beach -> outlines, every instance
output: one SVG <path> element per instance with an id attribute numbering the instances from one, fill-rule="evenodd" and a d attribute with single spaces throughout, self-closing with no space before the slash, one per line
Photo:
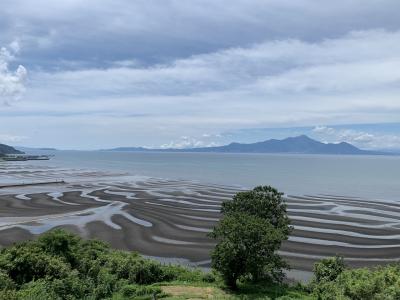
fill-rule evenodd
<path id="1" fill-rule="evenodd" d="M 219 220 L 221 202 L 231 200 L 233 195 L 243 189 L 236 186 L 203 183 L 191 180 L 171 180 L 130 175 L 123 173 L 99 172 L 85 170 L 29 167 L 21 164 L 8 165 L 7 176 L 10 182 L 0 187 L 0 245 L 4 247 L 19 241 L 30 239 L 53 228 L 65 228 L 77 233 L 85 238 L 97 238 L 110 243 L 113 248 L 135 251 L 158 260 L 206 268 L 210 268 L 210 252 L 215 244 L 207 235 Z M 289 274 L 297 279 L 308 280 L 315 261 L 334 255 L 343 255 L 347 264 L 354 267 L 371 266 L 395 262 L 399 259 L 400 247 L 400 204 L 395 201 L 387 201 L 328 194 L 295 195 L 285 194 L 284 199 L 294 229 L 288 240 L 284 242 L 280 251 L 290 264 L 293 270 Z M 58 178 L 63 178 L 65 182 L 53 182 Z M 23 178 L 26 184 L 16 184 Z"/>

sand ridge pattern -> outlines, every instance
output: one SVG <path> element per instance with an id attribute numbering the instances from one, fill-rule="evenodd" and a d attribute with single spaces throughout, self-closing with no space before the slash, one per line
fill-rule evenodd
<path id="1" fill-rule="evenodd" d="M 210 263 L 210 251 L 215 243 L 207 236 L 220 217 L 220 206 L 222 201 L 229 200 L 241 188 L 178 180 L 167 180 L 81 170 L 71 170 L 17 165 L 0 165 L 0 183 L 7 175 L 7 182 L 26 182 L 30 180 L 43 181 L 63 178 L 68 183 L 24 187 L 0 188 L 0 245 L 5 246 L 17 241 L 25 240 L 55 227 L 63 227 L 75 231 L 84 237 L 97 238 L 110 242 L 116 248 L 134 250 L 150 257 L 154 257 L 167 261 L 180 261 L 184 263 L 207 267 Z M 294 269 L 309 271 L 316 260 L 337 254 L 344 255 L 350 265 L 361 266 L 395 262 L 400 257 L 400 205 L 394 201 L 378 201 L 334 195 L 286 195 L 285 199 L 294 230 L 288 241 L 284 243 L 281 252 L 289 261 Z"/>

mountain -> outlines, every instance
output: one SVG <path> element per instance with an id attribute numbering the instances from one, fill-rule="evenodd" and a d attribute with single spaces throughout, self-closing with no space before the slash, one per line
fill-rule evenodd
<path id="1" fill-rule="evenodd" d="M 312 139 L 304 135 L 295 137 L 291 137 L 281 140 L 273 139 L 261 142 L 248 144 L 232 143 L 228 145 L 216 147 L 193 148 L 185 149 L 150 149 L 139 147 L 126 147 L 111 149 L 106 151 L 111 151 L 158 152 L 205 152 L 228 153 L 276 153 L 299 154 L 338 154 L 361 155 L 383 155 L 389 153 L 374 151 L 362 150 L 346 142 L 337 143 L 323 143 Z"/>
<path id="2" fill-rule="evenodd" d="M 0 144 L 0 156 L 3 156 L 7 154 L 22 154 L 24 153 L 10 146 L 4 144 Z"/>

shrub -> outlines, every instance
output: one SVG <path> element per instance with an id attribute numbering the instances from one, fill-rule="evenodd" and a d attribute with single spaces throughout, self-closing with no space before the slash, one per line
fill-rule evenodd
<path id="1" fill-rule="evenodd" d="M 162 293 L 161 288 L 159 287 L 147 286 L 131 285 L 127 285 L 121 288 L 121 293 L 124 297 L 131 298 L 148 295 L 158 295 Z"/>
<path id="2" fill-rule="evenodd" d="M 317 283 L 329 281 L 334 281 L 345 269 L 345 265 L 343 257 L 338 256 L 334 256 L 336 257 L 322 259 L 321 261 L 315 264 L 314 265 L 314 272 L 315 280 Z"/>
<path id="3" fill-rule="evenodd" d="M 318 271 L 323 270 L 320 280 L 315 280 L 312 287 L 315 296 L 320 300 L 348 299 L 353 300 L 378 300 L 382 299 L 391 300 L 400 299 L 400 266 L 396 265 L 376 268 L 372 269 L 365 268 L 355 269 L 350 269 L 338 272 L 342 267 L 342 263 L 336 257 L 317 265 L 320 267 Z"/>
<path id="4" fill-rule="evenodd" d="M 164 265 L 162 266 L 164 274 L 163 281 L 174 281 L 174 280 L 186 282 L 196 282 L 201 281 L 202 275 L 203 277 L 203 273 L 201 270 L 197 269 L 192 269 L 190 268 L 177 265 Z"/>
<path id="5" fill-rule="evenodd" d="M 79 259 L 76 255 L 78 248 L 80 244 L 80 238 L 73 234 L 60 229 L 55 229 L 40 236 L 37 241 L 37 245 L 46 253 L 53 256 L 59 256 L 63 258 L 70 264 L 74 267 Z"/>
<path id="6" fill-rule="evenodd" d="M 177 266 L 166 266 L 154 261 L 143 258 L 136 253 L 114 250 L 110 249 L 105 243 L 93 240 L 85 241 L 74 235 L 61 230 L 55 230 L 42 235 L 37 240 L 22 243 L 0 250 L 0 300 L 35 299 L 102 299 L 110 298 L 117 299 L 121 289 L 129 284 L 133 284 L 136 295 L 143 295 L 155 293 L 160 293 L 160 288 L 140 286 L 135 284 L 149 284 L 157 282 L 170 281 L 180 279 L 200 281 L 202 273 Z"/>
<path id="7" fill-rule="evenodd" d="M 17 291 L 15 290 L 0 290 L 0 300 L 18 300 Z"/>
<path id="8" fill-rule="evenodd" d="M 4 270 L 12 280 L 19 284 L 29 283 L 30 281 L 46 277 L 50 279 L 66 277 L 70 270 L 70 266 L 61 259 L 42 252 L 35 245 L 31 247 L 29 244 L 22 244 L 6 249 L 1 253 L 0 260 L 0 268 Z"/>
<path id="9" fill-rule="evenodd" d="M 216 278 L 214 274 L 212 273 L 206 273 L 202 276 L 202 280 L 203 282 L 212 283 L 216 281 Z"/>
<path id="10" fill-rule="evenodd" d="M 12 290 L 16 288 L 16 286 L 12 279 L 5 273 L 1 271 L 0 272 L 0 290 Z"/>
<path id="11" fill-rule="evenodd" d="M 140 284 L 151 284 L 156 282 L 160 282 L 164 281 L 164 277 L 165 273 L 164 273 L 162 265 L 160 263 L 148 260 L 140 259 L 134 262 L 130 271 L 130 280 L 135 283 Z"/>
<path id="12" fill-rule="evenodd" d="M 32 281 L 24 285 L 23 286 L 21 290 L 17 293 L 17 299 L 36 300 L 52 300 L 61 299 L 52 289 L 50 285 L 46 280 L 42 279 L 36 281 Z"/>

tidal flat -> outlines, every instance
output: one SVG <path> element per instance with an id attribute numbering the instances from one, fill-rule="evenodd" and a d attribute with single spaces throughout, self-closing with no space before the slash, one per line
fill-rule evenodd
<path id="1" fill-rule="evenodd" d="M 65 228 L 77 233 L 85 238 L 96 238 L 109 242 L 114 248 L 135 251 L 149 257 L 153 257 L 166 262 L 174 262 L 206 268 L 210 267 L 210 254 L 215 242 L 207 236 L 220 217 L 220 206 L 223 201 L 229 201 L 241 188 L 227 185 L 207 184 L 189 180 L 171 180 L 131 175 L 123 173 L 90 171 L 82 169 L 55 168 L 15 163 L 2 165 L 1 176 L 7 176 L 8 183 L 0 187 L 0 245 L 4 247 L 20 241 L 31 239 L 40 234 L 54 228 Z M 391 263 L 399 260 L 400 246 L 400 203 L 396 202 L 326 194 L 308 195 L 283 195 L 294 230 L 281 249 L 281 253 L 289 262 L 293 270 L 288 275 L 298 279 L 305 279 L 311 270 L 315 261 L 338 254 L 344 256 L 348 265 L 357 267 Z M 10 186 L 14 183 L 30 183 L 26 186 Z M 53 182 L 61 177 L 65 182 Z"/>

